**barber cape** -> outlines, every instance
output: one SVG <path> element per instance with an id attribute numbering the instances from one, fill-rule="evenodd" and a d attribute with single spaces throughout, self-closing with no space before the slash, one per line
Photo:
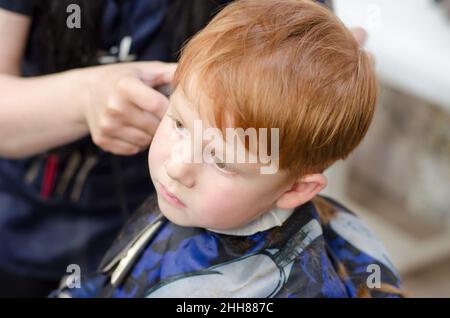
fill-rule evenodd
<path id="1" fill-rule="evenodd" d="M 54 297 L 135 297 L 143 298 L 176 297 L 243 297 L 247 298 L 288 297 L 402 297 L 399 278 L 382 245 L 360 219 L 344 207 L 330 198 L 319 196 L 297 208 L 283 224 L 248 236 L 221 234 L 201 228 L 181 227 L 165 219 L 158 208 L 155 196 L 151 196 L 138 210 L 127 224 L 103 259 L 98 273 L 89 277 L 82 277 L 79 286 L 70 281 L 50 295 Z"/>

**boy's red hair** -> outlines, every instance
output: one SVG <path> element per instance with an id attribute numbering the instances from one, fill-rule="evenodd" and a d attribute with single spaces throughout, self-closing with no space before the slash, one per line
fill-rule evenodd
<path id="1" fill-rule="evenodd" d="M 233 127 L 248 128 L 279 128 L 280 138 L 280 168 L 286 169 L 296 176 L 314 172 L 321 172 L 334 162 L 347 157 L 363 138 L 371 122 L 376 101 L 377 86 L 372 64 L 366 53 L 362 51 L 350 32 L 329 10 L 312 1 L 300 0 L 239 0 L 227 6 L 211 21 L 209 25 L 192 39 L 184 49 L 175 77 L 175 85 L 180 85 L 190 99 L 195 100 L 194 91 L 205 94 L 211 102 L 198 108 L 200 112 L 209 113 L 214 124 L 223 130 L 231 122 Z"/>

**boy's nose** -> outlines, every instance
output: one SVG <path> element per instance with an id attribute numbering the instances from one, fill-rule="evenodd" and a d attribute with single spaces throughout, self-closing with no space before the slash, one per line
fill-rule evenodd
<path id="1" fill-rule="evenodd" d="M 165 168 L 167 173 L 170 178 L 175 180 L 183 185 L 188 188 L 192 188 L 195 183 L 193 173 L 193 164 L 189 163 L 179 162 L 172 160 L 167 160 L 165 163 Z"/>

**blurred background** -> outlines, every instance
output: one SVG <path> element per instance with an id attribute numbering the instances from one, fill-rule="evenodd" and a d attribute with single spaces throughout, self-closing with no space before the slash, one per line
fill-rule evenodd
<path id="1" fill-rule="evenodd" d="M 372 126 L 360 147 L 344 162 L 340 162 L 326 172 L 331 184 L 323 193 L 335 197 L 361 216 L 384 243 L 403 280 L 407 295 L 414 297 L 450 297 L 450 0 L 333 0 L 334 10 L 347 26 L 362 26 L 369 33 L 366 47 L 375 57 L 380 89 L 377 109 Z"/>

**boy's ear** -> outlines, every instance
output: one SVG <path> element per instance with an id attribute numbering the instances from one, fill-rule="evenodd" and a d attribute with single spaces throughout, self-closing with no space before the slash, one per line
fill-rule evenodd
<path id="1" fill-rule="evenodd" d="M 293 185 L 286 191 L 280 196 L 276 202 L 276 207 L 283 209 L 289 209 L 294 208 L 303 204 L 307 202 L 313 198 L 317 194 L 327 186 L 327 179 L 325 175 L 318 173 L 316 174 L 312 174 L 306 175 L 294 181 Z"/>

